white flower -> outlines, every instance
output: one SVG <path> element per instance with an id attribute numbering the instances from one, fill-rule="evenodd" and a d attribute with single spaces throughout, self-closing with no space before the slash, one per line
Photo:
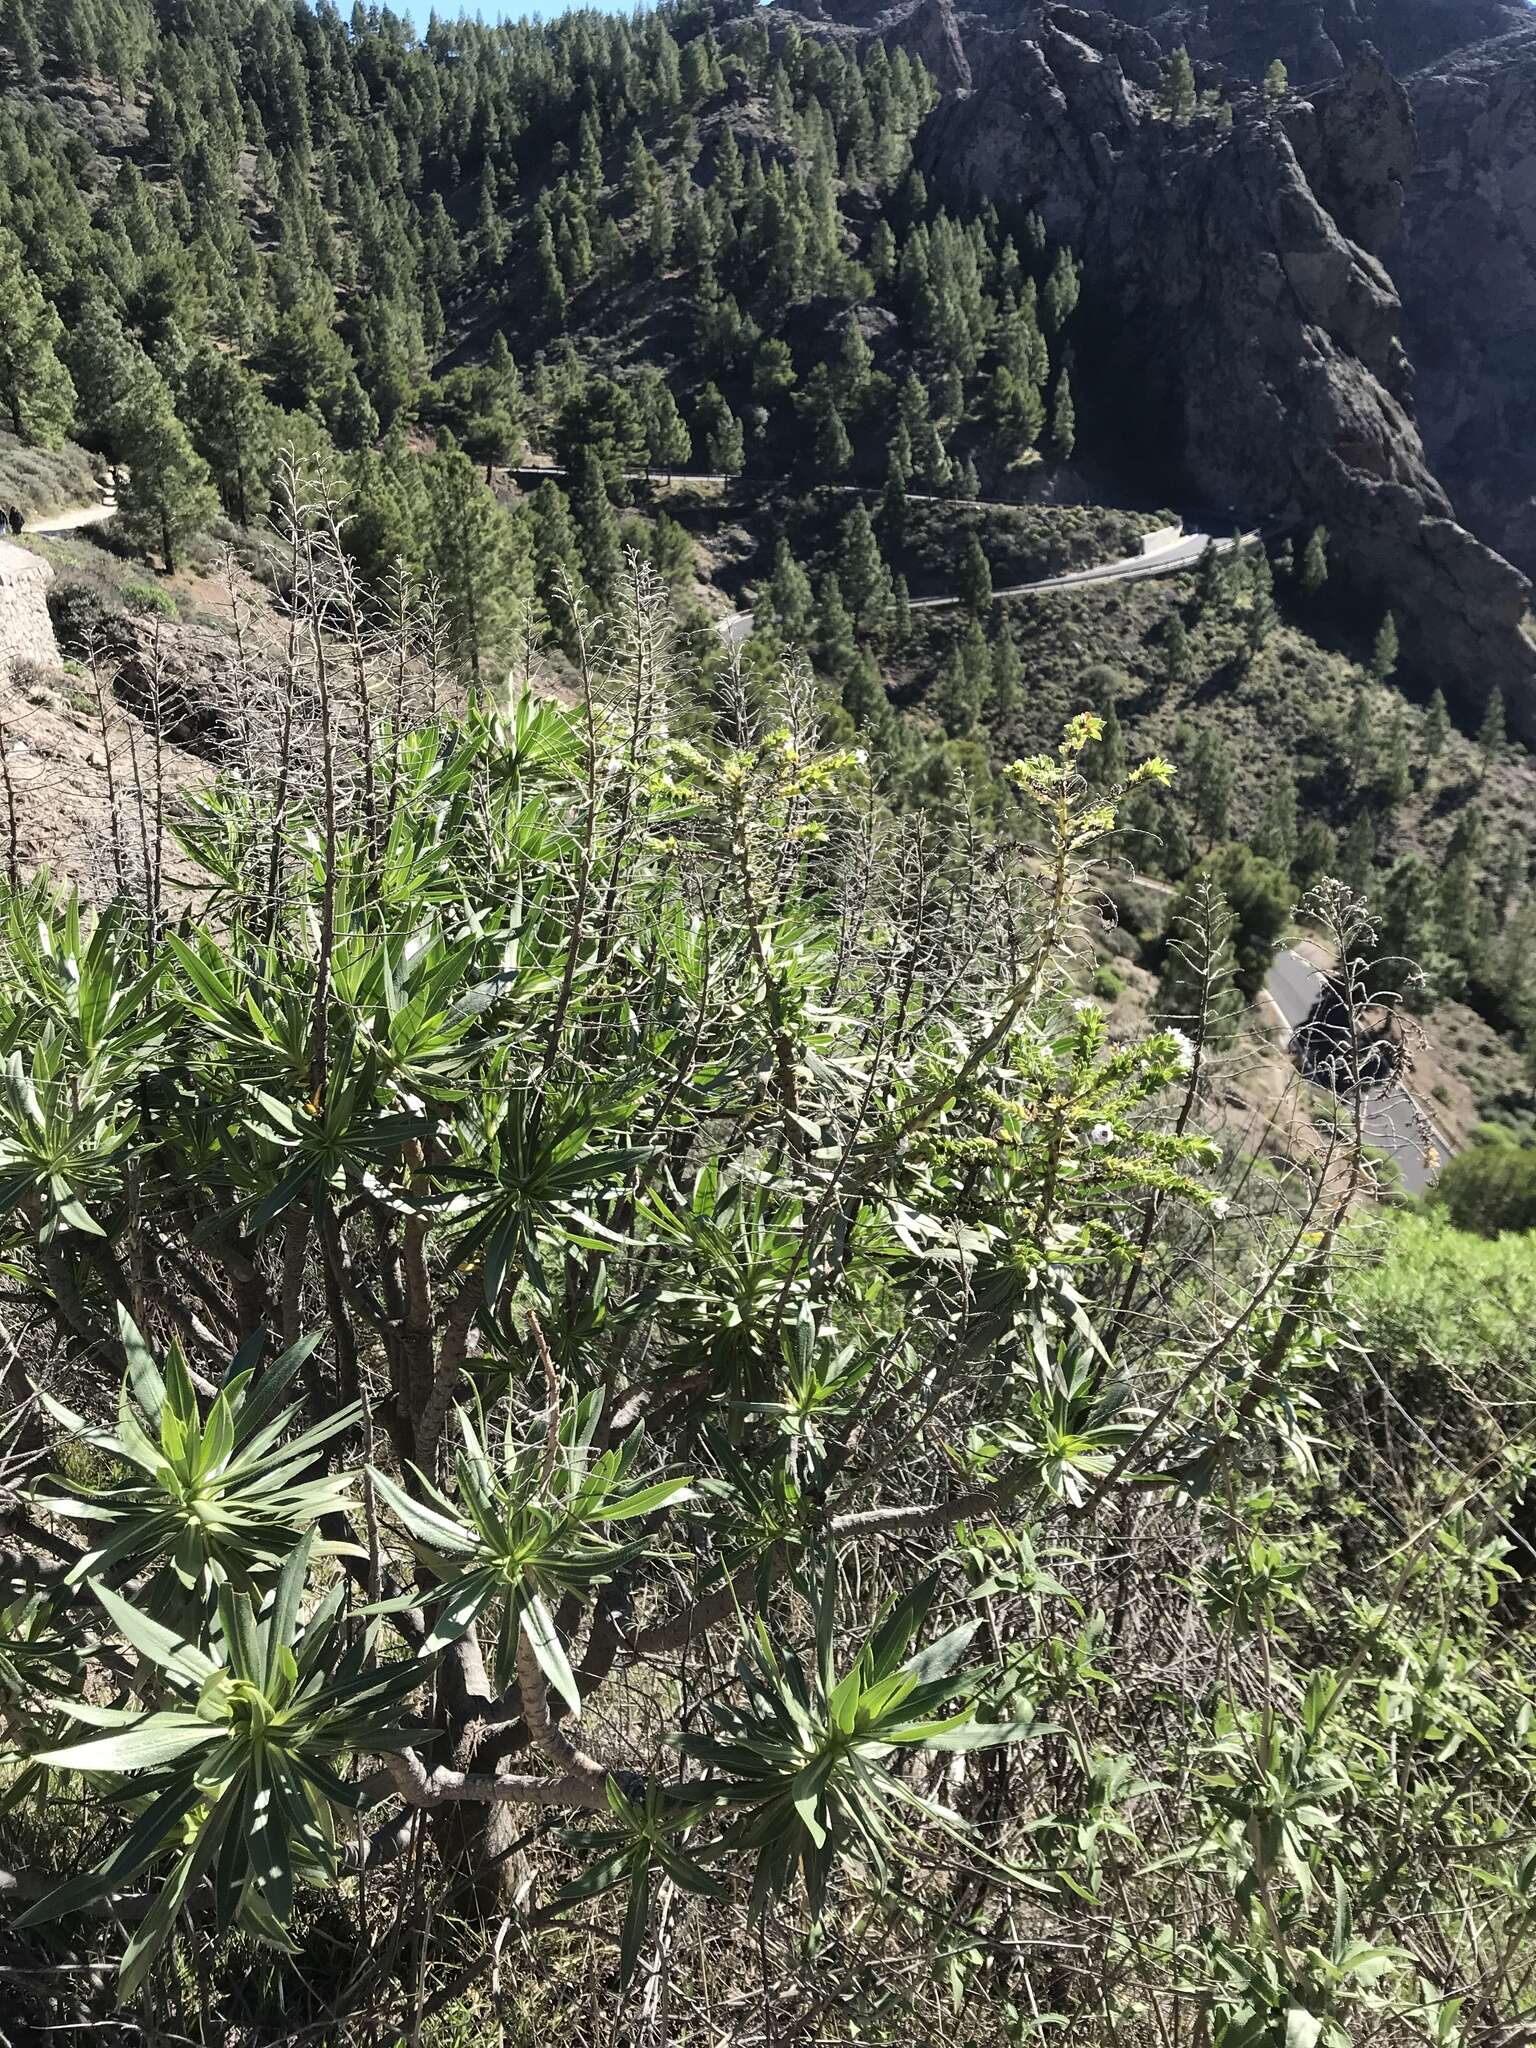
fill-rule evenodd
<path id="1" fill-rule="evenodd" d="M 1167 1034 L 1174 1042 L 1178 1059 L 1179 1071 L 1188 1072 L 1193 1068 L 1196 1047 L 1186 1034 L 1176 1028 L 1171 1028 Z"/>
<path id="2" fill-rule="evenodd" d="M 1073 1001 L 1072 1007 L 1074 1012 L 1081 1014 L 1096 1010 L 1098 1006 L 1092 998 L 1081 997 Z"/>
<path id="3" fill-rule="evenodd" d="M 854 759 L 857 764 L 861 766 L 867 764 L 869 758 L 867 749 L 861 747 L 854 750 Z"/>
<path id="4" fill-rule="evenodd" d="M 1211 1216 L 1218 1221 L 1223 1220 L 1230 1211 L 1230 1200 L 1224 1196 L 1218 1196 L 1212 1200 L 1209 1206 Z"/>
<path id="5" fill-rule="evenodd" d="M 1091 1141 L 1095 1146 L 1104 1147 L 1114 1143 L 1115 1134 L 1112 1126 L 1104 1121 L 1094 1126 L 1091 1133 Z"/>

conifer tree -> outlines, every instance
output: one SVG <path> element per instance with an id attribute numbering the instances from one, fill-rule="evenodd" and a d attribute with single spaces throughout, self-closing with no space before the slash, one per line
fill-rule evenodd
<path id="1" fill-rule="evenodd" d="M 581 459 L 572 496 L 572 508 L 580 544 L 585 581 L 595 601 L 603 607 L 611 604 L 618 587 L 623 560 L 622 541 L 604 469 L 595 452 L 589 450 Z"/>
<path id="2" fill-rule="evenodd" d="M 1072 456 L 1076 443 L 1075 409 L 1069 372 L 1064 367 L 1058 378 L 1052 402 L 1050 428 L 1052 451 L 1059 460 L 1066 461 Z"/>
<path id="3" fill-rule="evenodd" d="M 1181 688 L 1193 679 L 1194 667 L 1190 636 L 1180 613 L 1173 611 L 1165 625 L 1163 635 L 1165 681 L 1170 689 Z"/>
<path id="4" fill-rule="evenodd" d="M 77 432 L 87 445 L 102 452 L 114 463 L 124 460 L 126 439 L 135 415 L 149 408 L 157 385 L 164 387 L 143 349 L 127 333 L 115 312 L 100 298 L 92 296 L 86 302 L 65 346 L 76 394 Z"/>
<path id="5" fill-rule="evenodd" d="M 779 632 L 788 641 L 799 644 L 807 639 L 812 621 L 814 602 L 810 580 L 794 555 L 787 540 L 781 534 L 776 543 L 774 569 L 767 591 L 767 604 Z"/>
<path id="6" fill-rule="evenodd" d="M 1234 779 L 1234 766 L 1230 748 L 1224 737 L 1212 727 L 1202 725 L 1195 730 L 1187 755 L 1189 791 L 1196 828 L 1204 836 L 1208 849 L 1226 836 L 1230 826 L 1230 810 Z"/>
<path id="7" fill-rule="evenodd" d="M 1437 685 L 1424 714 L 1423 737 L 1426 758 L 1432 762 L 1438 759 L 1443 750 L 1450 732 L 1450 724 L 1445 697 L 1442 690 Z"/>
<path id="8" fill-rule="evenodd" d="M 710 468 L 729 478 L 740 474 L 745 466 L 745 444 L 741 423 L 715 386 L 711 384 L 706 386 L 702 396 L 701 409 L 707 424 L 705 455 Z"/>
<path id="9" fill-rule="evenodd" d="M 554 620 L 562 640 L 569 640 L 572 620 L 566 601 L 568 594 L 579 602 L 585 599 L 582 559 L 566 493 L 551 478 L 540 483 L 532 498 L 532 539 L 536 586 L 554 612 Z"/>
<path id="10" fill-rule="evenodd" d="M 1369 671 L 1375 682 L 1385 683 L 1396 670 L 1399 658 L 1399 637 L 1394 615 L 1389 610 L 1383 618 L 1374 643 Z"/>
<path id="11" fill-rule="evenodd" d="M 868 512 L 861 502 L 846 514 L 841 529 L 839 555 L 839 582 L 856 627 L 866 631 L 883 624 L 890 602 L 890 578 Z"/>
<path id="12" fill-rule="evenodd" d="M 957 582 L 957 592 L 962 603 L 974 618 L 985 617 L 992 603 L 992 581 L 990 567 L 985 553 L 978 539 L 973 534 L 968 541 L 961 560 Z"/>
<path id="13" fill-rule="evenodd" d="M 1276 867 L 1289 873 L 1297 856 L 1299 835 L 1298 792 L 1294 774 L 1287 765 L 1276 777 L 1267 795 L 1252 842 L 1255 852 Z"/>
<path id="14" fill-rule="evenodd" d="M 815 628 L 815 644 L 818 663 L 824 673 L 838 680 L 847 673 L 855 659 L 856 649 L 852 619 L 843 600 L 839 579 L 832 571 L 822 577 L 818 586 Z"/>
<path id="15" fill-rule="evenodd" d="M 878 513 L 878 529 L 886 549 L 892 552 L 899 551 L 905 542 L 908 511 L 906 491 L 906 472 L 894 441 L 888 455 L 886 479 L 883 486 Z"/>
<path id="16" fill-rule="evenodd" d="M 217 507 L 206 464 L 197 454 L 174 411 L 168 390 L 152 370 L 155 384 L 141 383 L 134 418 L 124 426 L 120 447 L 128 470 L 119 487 L 117 522 L 120 532 L 143 548 L 159 550 L 166 572 L 174 574 L 185 543 L 205 526 Z"/>
<path id="17" fill-rule="evenodd" d="M 910 641 L 912 629 L 912 612 L 909 588 L 905 577 L 897 572 L 892 581 L 891 625 L 889 637 L 891 646 L 898 650 L 905 648 Z"/>
<path id="18" fill-rule="evenodd" d="M 1085 757 L 1087 772 L 1095 784 L 1106 789 L 1114 789 L 1125 780 L 1128 764 L 1123 730 L 1113 703 L 1109 703 L 1104 712 L 1101 738 Z"/>
<path id="19" fill-rule="evenodd" d="M 1400 705 L 1389 728 L 1386 760 L 1383 769 L 1381 789 L 1383 801 L 1390 810 L 1406 802 L 1413 792 L 1413 782 L 1407 725 L 1403 710 Z"/>
<path id="20" fill-rule="evenodd" d="M 852 460 L 853 449 L 840 412 L 829 392 L 816 411 L 812 451 L 814 463 L 819 474 L 837 476 L 845 472 Z"/>
<path id="21" fill-rule="evenodd" d="M 1329 574 L 1328 543 L 1329 537 L 1327 528 L 1320 525 L 1313 528 L 1307 542 L 1301 565 L 1299 583 L 1302 594 L 1309 598 L 1315 597 L 1326 584 Z"/>
<path id="22" fill-rule="evenodd" d="M 1335 835 L 1325 821 L 1314 817 L 1306 820 L 1298 832 L 1296 852 L 1292 865 L 1293 879 L 1302 891 L 1309 890 L 1324 877 L 1338 872 L 1339 850 Z"/>
<path id="23" fill-rule="evenodd" d="M 1503 753 L 1506 741 L 1506 718 L 1504 697 L 1501 690 L 1495 686 L 1489 696 L 1477 740 L 1481 761 L 1481 779 L 1485 780 L 1490 769 Z"/>
<path id="24" fill-rule="evenodd" d="M 845 324 L 836 381 L 837 401 L 848 416 L 856 418 L 864 404 L 873 367 L 873 354 L 856 317 L 850 317 Z"/>
<path id="25" fill-rule="evenodd" d="M 74 418 L 75 389 L 58 351 L 63 329 L 57 313 L 46 301 L 38 283 L 22 263 L 21 246 L 9 231 L 0 227 L 0 412 L 8 416 L 13 433 L 22 441 L 46 448 L 56 447 L 68 431 Z"/>
<path id="26" fill-rule="evenodd" d="M 842 676 L 840 693 L 843 706 L 857 727 L 883 746 L 893 719 L 878 665 L 868 649 L 857 649 Z"/>
<path id="27" fill-rule="evenodd" d="M 197 452 L 209 467 L 226 513 L 244 526 L 265 508 L 264 492 L 271 475 L 274 452 L 271 410 L 254 375 L 231 355 L 205 342 L 193 353 L 187 368 L 182 406 Z"/>
<path id="28" fill-rule="evenodd" d="M 1197 101 L 1196 82 L 1192 63 L 1187 49 L 1181 45 L 1172 53 L 1165 67 L 1163 91 L 1164 108 L 1176 124 L 1186 123 L 1195 112 Z"/>
<path id="29" fill-rule="evenodd" d="M 1080 272 L 1070 250 L 1063 246 L 1058 252 L 1040 295 L 1040 309 L 1046 329 L 1053 337 L 1060 334 L 1079 303 L 1081 288 Z"/>
<path id="30" fill-rule="evenodd" d="M 964 738 L 975 731 L 982 709 L 981 692 L 969 674 L 961 647 L 956 646 L 946 658 L 941 668 L 931 696 L 931 707 L 942 723 L 946 733 L 952 739 Z"/>
<path id="31" fill-rule="evenodd" d="M 1338 850 L 1338 876 L 1357 894 L 1367 894 L 1376 856 L 1376 831 L 1368 810 L 1360 808 L 1352 815 Z"/>
<path id="32" fill-rule="evenodd" d="M 1000 721 L 1009 719 L 1016 713 L 1022 700 L 1023 672 L 1014 633 L 1003 608 L 999 608 L 999 615 L 991 649 L 991 684 L 988 707 L 994 718 Z"/>
<path id="33" fill-rule="evenodd" d="M 479 681 L 485 664 L 503 643 L 511 623 L 516 579 L 507 516 L 491 495 L 470 458 L 450 442 L 438 451 L 427 462 L 428 518 L 426 556 L 441 595 L 451 646 L 462 671 Z"/>
<path id="34" fill-rule="evenodd" d="M 1276 57 L 1267 68 L 1264 75 L 1262 88 L 1265 99 L 1273 105 L 1285 98 L 1289 90 L 1289 78 L 1287 68 L 1280 58 Z"/>
<path id="35" fill-rule="evenodd" d="M 646 454 L 651 466 L 671 473 L 689 462 L 692 455 L 692 440 L 669 386 L 659 377 L 650 388 L 645 414 Z"/>

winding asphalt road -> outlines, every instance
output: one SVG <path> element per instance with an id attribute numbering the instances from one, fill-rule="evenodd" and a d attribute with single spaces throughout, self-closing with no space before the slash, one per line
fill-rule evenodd
<path id="1" fill-rule="evenodd" d="M 1402 1084 L 1367 1096 L 1361 1125 L 1368 1144 L 1394 1161 L 1408 1192 L 1419 1197 L 1433 1187 L 1440 1165 L 1455 1149 Z M 1295 951 L 1277 953 L 1266 984 L 1266 993 L 1291 1035 L 1307 1020 L 1323 984 L 1322 972 L 1310 961 Z"/>
<path id="2" fill-rule="evenodd" d="M 1207 548 L 1213 545 L 1217 553 L 1228 553 L 1244 544 L 1250 536 L 1222 539 L 1196 532 L 1154 552 L 1121 559 L 1034 582 L 993 589 L 992 603 L 1079 587 L 1149 580 L 1195 568 Z M 717 630 L 726 646 L 738 646 L 749 638 L 753 629 L 753 612 L 744 609 L 717 622 Z M 936 596 L 911 599 L 911 609 L 958 609 L 964 600 L 955 596 Z"/>

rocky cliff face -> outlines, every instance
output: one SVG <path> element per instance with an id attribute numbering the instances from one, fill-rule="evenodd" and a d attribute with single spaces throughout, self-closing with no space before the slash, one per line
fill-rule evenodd
<path id="1" fill-rule="evenodd" d="M 1446 59 L 1407 81 L 1418 130 L 1421 163 L 1410 190 L 1403 230 L 1386 252 L 1404 301 L 1404 338 L 1417 374 L 1417 408 L 1427 449 L 1462 518 L 1528 574 L 1536 575 L 1536 21 L 1514 35 Z"/>
<path id="2" fill-rule="evenodd" d="M 1400 300 L 1374 248 L 1396 238 L 1416 146 L 1405 96 L 1378 61 L 1366 59 L 1332 94 L 1270 114 L 1253 93 L 1242 97 L 1230 130 L 1209 117 L 1176 129 L 1156 109 L 1161 53 L 1149 34 L 1099 12 L 1050 5 L 1023 11 L 1015 27 L 978 15 L 951 15 L 972 81 L 947 93 L 919 140 L 925 168 L 939 181 L 1042 212 L 1049 230 L 1082 254 L 1086 296 L 1078 333 L 1101 407 L 1118 392 L 1124 435 L 1181 470 L 1192 499 L 1267 524 L 1328 525 L 1335 561 L 1366 600 L 1397 611 L 1407 663 L 1474 707 L 1501 687 L 1518 728 L 1536 738 L 1536 640 L 1526 579 L 1460 526 L 1427 460 L 1412 414 L 1412 374 L 1399 340 Z M 947 0 L 925 0 L 930 37 Z M 897 9 L 882 19 L 886 34 L 912 22 Z"/>
<path id="3" fill-rule="evenodd" d="M 1285 63 L 1295 85 L 1308 86 L 1336 75 L 1374 47 L 1399 76 L 1429 64 L 1448 52 L 1516 29 L 1531 19 L 1524 0 L 1082 0 L 1083 5 L 1104 11 L 1152 33 L 1165 51 L 1183 44 L 1198 62 L 1218 65 L 1239 76 L 1258 77 L 1277 56 Z"/>

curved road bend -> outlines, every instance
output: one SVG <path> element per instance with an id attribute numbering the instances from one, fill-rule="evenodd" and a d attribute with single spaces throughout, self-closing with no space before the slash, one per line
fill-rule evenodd
<path id="1" fill-rule="evenodd" d="M 1395 1161 L 1407 1192 L 1420 1197 L 1434 1186 L 1440 1163 L 1454 1154 L 1454 1147 L 1400 1082 L 1391 1089 L 1367 1096 L 1361 1125 L 1368 1144 Z M 1322 985 L 1322 973 L 1300 953 L 1285 950 L 1276 956 L 1266 984 L 1266 992 L 1289 1032 L 1294 1033 L 1310 1014 Z M 1427 1124 L 1436 1157 L 1428 1156 L 1422 1128 Z"/>
<path id="2" fill-rule="evenodd" d="M 1252 536 L 1219 539 L 1197 532 L 1151 554 L 1125 558 L 1034 582 L 995 589 L 991 600 L 995 603 L 1028 596 L 1098 584 L 1131 582 L 1158 578 L 1195 567 L 1209 545 L 1219 553 L 1228 553 L 1241 546 Z M 726 646 L 741 645 L 753 631 L 753 612 L 744 609 L 717 622 L 717 629 Z M 963 600 L 953 595 L 911 599 L 912 610 L 959 608 Z"/>

